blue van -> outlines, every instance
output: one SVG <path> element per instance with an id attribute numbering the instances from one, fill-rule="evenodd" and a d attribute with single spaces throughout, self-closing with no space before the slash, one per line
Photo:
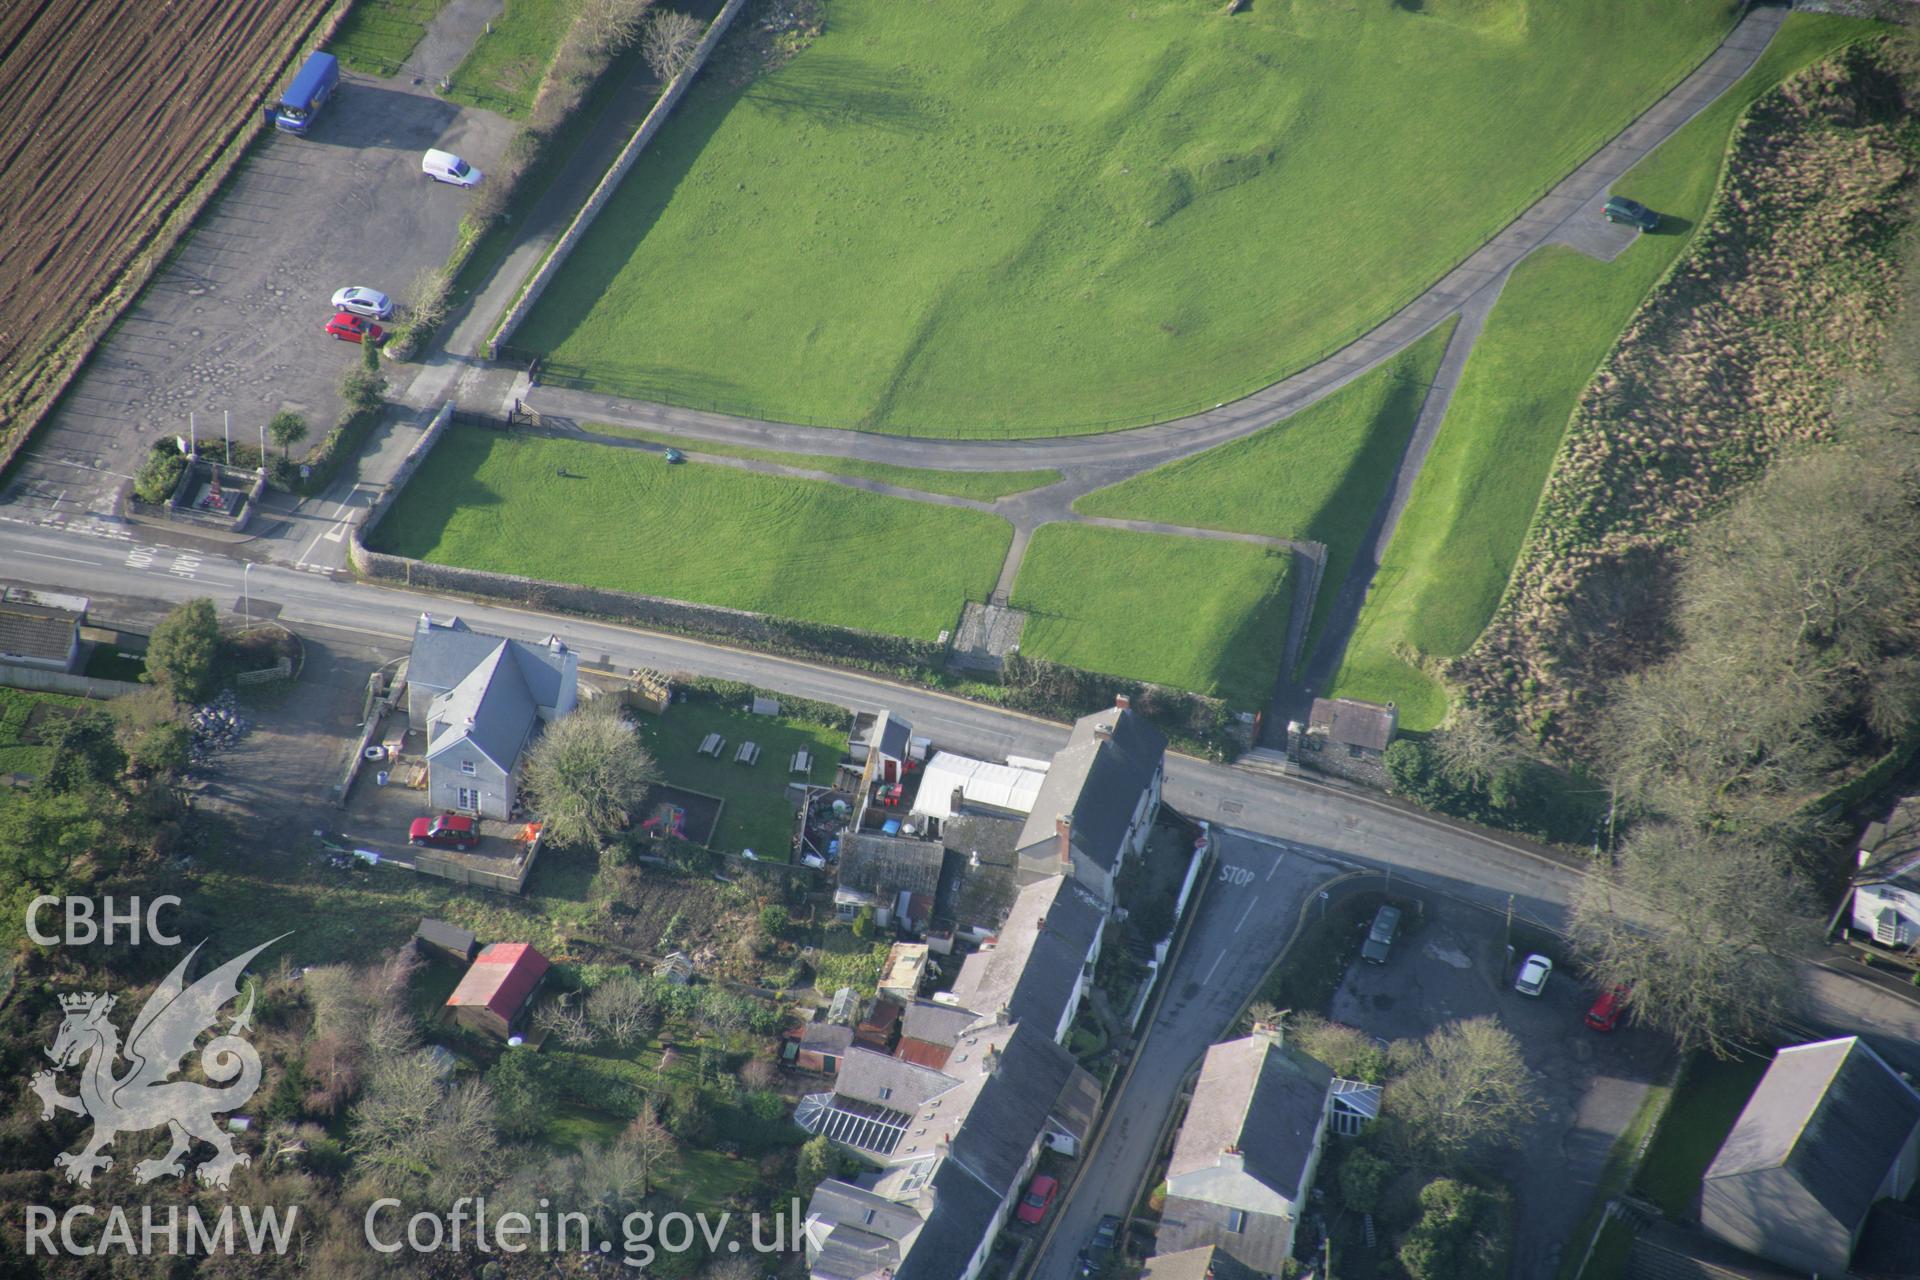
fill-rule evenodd
<path id="1" fill-rule="evenodd" d="M 273 114 L 276 128 L 304 135 L 315 116 L 333 93 L 339 82 L 339 66 L 336 58 L 329 53 L 316 51 L 309 56 L 280 100 Z"/>

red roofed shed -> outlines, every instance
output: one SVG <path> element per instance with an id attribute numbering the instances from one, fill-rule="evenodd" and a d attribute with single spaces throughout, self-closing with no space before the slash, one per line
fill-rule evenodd
<path id="1" fill-rule="evenodd" d="M 492 943 L 482 950 L 446 1003 L 459 1025 L 506 1039 L 512 1032 L 512 1026 L 526 1009 L 550 967 L 550 962 L 528 943 Z"/>

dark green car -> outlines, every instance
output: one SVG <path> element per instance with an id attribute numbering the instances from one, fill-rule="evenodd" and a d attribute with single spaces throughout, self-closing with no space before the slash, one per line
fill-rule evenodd
<path id="1" fill-rule="evenodd" d="M 1646 232 L 1654 231 L 1660 223 L 1660 215 L 1634 200 L 1625 197 L 1615 196 L 1608 199 L 1603 208 L 1603 217 L 1610 222 L 1633 225 Z"/>

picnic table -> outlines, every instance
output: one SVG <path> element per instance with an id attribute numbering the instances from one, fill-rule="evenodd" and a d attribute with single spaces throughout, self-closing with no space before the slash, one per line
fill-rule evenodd
<path id="1" fill-rule="evenodd" d="M 725 739 L 718 733 L 708 733 L 697 750 L 698 754 L 709 755 L 718 759 L 725 746 Z"/>
<path id="2" fill-rule="evenodd" d="M 811 753 L 803 749 L 794 753 L 790 762 L 790 773 L 810 773 L 812 762 Z"/>
<path id="3" fill-rule="evenodd" d="M 757 744 L 752 741 L 745 741 L 737 750 L 733 760 L 737 764 L 756 765 L 760 754 L 760 749 Z"/>

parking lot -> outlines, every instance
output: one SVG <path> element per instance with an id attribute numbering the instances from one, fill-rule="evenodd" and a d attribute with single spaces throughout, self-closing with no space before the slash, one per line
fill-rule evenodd
<path id="1" fill-rule="evenodd" d="M 1430 897 L 1422 920 L 1409 917 L 1384 966 L 1355 961 L 1336 994 L 1331 1016 L 1383 1040 L 1417 1038 L 1450 1021 L 1492 1014 L 1519 1040 L 1546 1106 L 1541 1118 L 1519 1135 L 1517 1147 L 1499 1158 L 1500 1169 L 1517 1200 L 1514 1276 L 1552 1276 L 1568 1243 L 1590 1205 L 1606 1158 L 1668 1062 L 1669 1044 L 1657 1034 L 1623 1025 L 1609 1035 L 1588 1030 L 1581 1020 L 1597 994 L 1564 968 L 1553 973 L 1539 998 L 1517 994 L 1504 952 L 1504 924 L 1501 916 Z"/>
<path id="2" fill-rule="evenodd" d="M 421 154 L 430 146 L 456 151 L 486 171 L 499 160 L 514 126 L 500 116 L 443 102 L 431 92 L 434 76 L 451 69 L 466 46 L 461 42 L 445 69 L 416 65 L 410 74 L 385 81 L 348 75 L 307 136 L 272 132 L 262 138 L 140 297 L 106 336 L 0 495 L 0 517 L 85 528 L 109 525 L 152 441 L 187 434 L 192 413 L 201 443 L 220 441 L 226 413 L 236 441 L 258 443 L 263 422 L 283 408 L 305 416 L 312 441 L 325 434 L 340 414 L 336 386 L 360 348 L 324 334 L 333 290 L 352 283 L 384 290 L 403 306 L 415 273 L 447 260 L 469 192 L 430 181 L 420 171 Z M 403 384 L 410 370 L 389 365 L 389 378 Z"/>

